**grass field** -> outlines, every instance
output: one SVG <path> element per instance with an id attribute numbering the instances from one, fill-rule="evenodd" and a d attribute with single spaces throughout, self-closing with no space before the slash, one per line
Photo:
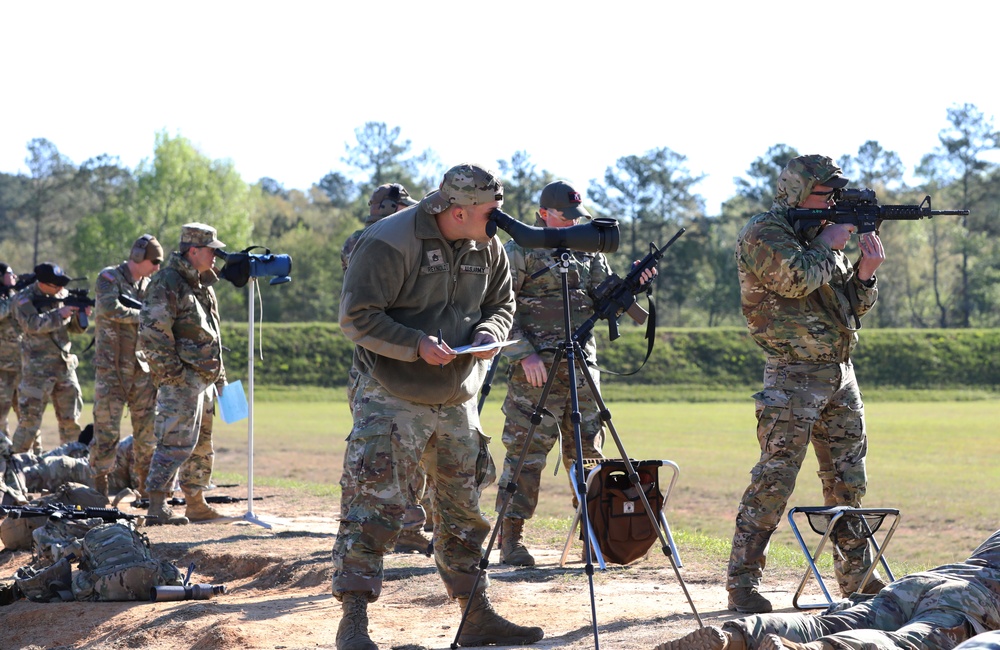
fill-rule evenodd
<path id="1" fill-rule="evenodd" d="M 866 406 L 870 445 L 868 459 L 869 488 L 866 506 L 900 508 L 901 522 L 888 554 L 895 570 L 911 571 L 961 559 L 1000 524 L 1000 468 L 996 429 L 1000 401 L 952 394 L 950 401 L 880 401 L 869 397 Z M 667 513 L 676 538 L 694 540 L 725 563 L 737 504 L 758 455 L 752 404 L 748 397 L 740 401 L 689 403 L 609 402 L 615 427 L 626 451 L 633 458 L 668 459 L 680 465 L 681 474 Z M 337 496 L 345 439 L 351 425 L 343 391 L 304 391 L 297 402 L 295 392 L 265 393 L 257 400 L 254 416 L 255 483 L 265 494 L 267 484 L 298 485 L 315 493 Z M 572 514 L 566 472 L 551 473 L 557 457 L 552 453 L 543 476 L 543 496 L 529 533 L 541 542 L 558 543 L 565 537 Z M 217 482 L 247 480 L 247 421 L 229 425 L 216 420 Z M 807 459 L 789 506 L 822 505 L 814 457 Z M 493 393 L 483 415 L 484 429 L 493 437 L 492 448 L 498 467 L 502 461 L 500 397 Z M 793 537 L 784 521 L 775 536 L 772 562 L 797 561 Z M 484 496 L 484 510 L 492 516 L 496 487 L 489 488 Z M 614 443 L 607 441 L 604 454 L 618 457 Z"/>

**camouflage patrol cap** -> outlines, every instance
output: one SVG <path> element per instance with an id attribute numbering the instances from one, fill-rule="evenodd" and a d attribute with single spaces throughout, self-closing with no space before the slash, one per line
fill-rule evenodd
<path id="1" fill-rule="evenodd" d="M 495 173 L 479 165 L 467 163 L 452 167 L 446 172 L 439 189 L 422 198 L 421 205 L 425 211 L 431 214 L 439 214 L 452 205 L 479 205 L 503 200 L 503 186 Z"/>
<path id="2" fill-rule="evenodd" d="M 373 223 L 383 217 L 393 214 L 399 210 L 401 205 L 406 207 L 416 205 L 417 201 L 412 198 L 404 186 L 400 183 L 382 184 L 375 189 L 368 204 L 370 208 L 370 213 L 366 223 Z"/>
<path id="3" fill-rule="evenodd" d="M 824 185 L 836 189 L 844 188 L 850 182 L 843 176 L 841 168 L 830 157 L 818 155 L 807 155 L 794 158 L 788 162 L 780 174 L 778 179 L 775 198 L 775 203 L 788 207 L 797 206 L 807 198 L 815 186 Z"/>
<path id="4" fill-rule="evenodd" d="M 540 196 L 539 204 L 540 208 L 553 209 L 562 212 L 565 218 L 592 217 L 581 205 L 582 201 L 581 194 L 574 189 L 570 184 L 564 181 L 556 181 L 544 187 Z"/>
<path id="5" fill-rule="evenodd" d="M 202 223 L 192 222 L 183 225 L 181 231 L 180 244 L 195 247 L 225 248 L 225 244 L 217 239 L 217 232 L 215 228 Z"/>

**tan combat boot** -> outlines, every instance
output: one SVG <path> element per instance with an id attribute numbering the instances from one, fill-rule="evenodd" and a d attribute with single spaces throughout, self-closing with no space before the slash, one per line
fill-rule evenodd
<path id="1" fill-rule="evenodd" d="M 655 650 L 746 650 L 746 645 L 742 635 L 729 632 L 715 626 L 708 626 L 697 629 L 683 637 L 656 646 Z"/>
<path id="2" fill-rule="evenodd" d="M 472 596 L 472 604 L 457 643 L 462 646 L 505 645 L 520 645 L 533 643 L 541 640 L 545 635 L 540 627 L 527 627 L 519 626 L 501 617 L 493 608 L 485 591 L 480 591 Z M 466 597 L 459 597 L 458 600 L 464 613 L 470 599 Z"/>
<path id="3" fill-rule="evenodd" d="M 418 529 L 416 530 L 405 530 L 400 533 L 395 542 L 394 549 L 394 553 L 408 553 L 415 552 L 430 556 L 432 552 L 431 539 L 424 535 L 422 531 Z"/>
<path id="4" fill-rule="evenodd" d="M 535 565 L 535 560 L 521 540 L 524 523 L 523 519 L 504 518 L 501 525 L 500 542 L 500 563 L 516 566 L 529 567 Z"/>
<path id="5" fill-rule="evenodd" d="M 189 520 L 185 517 L 180 515 L 175 515 L 172 509 L 166 504 L 168 493 L 164 492 L 149 492 L 149 507 L 147 513 L 146 525 L 160 525 L 164 524 L 179 525 L 189 524 Z"/>
<path id="6" fill-rule="evenodd" d="M 199 490 L 191 493 L 185 492 L 185 500 L 186 504 L 185 515 L 187 519 L 193 522 L 207 521 L 224 517 L 224 515 L 212 507 L 205 501 L 203 491 Z"/>
<path id="7" fill-rule="evenodd" d="M 367 614 L 368 594 L 361 592 L 344 592 L 342 599 L 342 618 L 337 631 L 336 640 L 336 650 L 378 650 L 378 646 L 371 640 L 368 634 L 368 619 Z"/>

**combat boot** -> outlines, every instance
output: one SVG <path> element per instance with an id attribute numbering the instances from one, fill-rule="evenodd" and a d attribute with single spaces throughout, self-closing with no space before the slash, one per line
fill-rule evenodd
<path id="1" fill-rule="evenodd" d="M 761 595 L 755 587 L 737 587 L 729 590 L 728 595 L 728 609 L 736 612 L 748 614 L 755 614 L 768 613 L 772 611 L 772 605 L 768 599 Z"/>
<path id="2" fill-rule="evenodd" d="M 106 474 L 94 476 L 94 488 L 99 492 L 106 497 L 108 496 L 108 477 Z"/>
<path id="3" fill-rule="evenodd" d="M 166 492 L 149 492 L 149 507 L 147 513 L 146 525 L 160 525 L 164 524 L 179 525 L 189 524 L 189 520 L 185 517 L 180 515 L 175 515 L 173 511 L 166 502 L 168 495 Z"/>
<path id="4" fill-rule="evenodd" d="M 342 617 L 336 634 L 336 650 L 378 650 L 378 646 L 371 640 L 368 634 L 368 619 L 367 614 L 368 594 L 361 592 L 344 592 L 342 599 Z"/>
<path id="5" fill-rule="evenodd" d="M 396 540 L 394 548 L 394 553 L 408 553 L 415 552 L 430 556 L 432 552 L 431 540 L 427 537 L 419 530 L 404 530 L 399 535 Z"/>
<path id="6" fill-rule="evenodd" d="M 472 604 L 457 643 L 464 647 L 490 645 L 520 645 L 533 643 L 541 640 L 545 635 L 540 627 L 527 627 L 519 626 L 501 617 L 494 609 L 485 591 L 480 591 L 472 596 Z M 470 598 L 459 596 L 458 600 L 464 613 Z"/>
<path id="7" fill-rule="evenodd" d="M 714 625 L 697 629 L 683 637 L 656 646 L 655 650 L 746 650 L 746 644 L 741 634 L 728 632 Z"/>
<path id="8" fill-rule="evenodd" d="M 500 542 L 500 563 L 516 566 L 529 567 L 535 565 L 535 560 L 521 540 L 524 523 L 523 519 L 504 518 L 501 525 Z"/>
<path id="9" fill-rule="evenodd" d="M 199 490 L 191 493 L 185 492 L 185 503 L 186 501 L 185 515 L 189 521 L 195 522 L 206 521 L 223 518 L 225 516 L 217 510 L 212 507 L 205 501 L 203 491 Z"/>

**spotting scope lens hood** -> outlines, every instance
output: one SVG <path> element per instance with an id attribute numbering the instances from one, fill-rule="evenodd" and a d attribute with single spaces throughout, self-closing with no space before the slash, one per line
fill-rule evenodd
<path id="1" fill-rule="evenodd" d="M 498 227 L 508 233 L 517 244 L 526 248 L 565 249 L 583 252 L 597 252 L 612 253 L 618 250 L 620 237 L 618 221 L 612 218 L 597 218 L 583 224 L 562 228 L 542 228 L 525 225 L 499 209 L 494 209 L 487 217 L 491 220 L 487 225 L 487 234 L 492 237 Z"/>

